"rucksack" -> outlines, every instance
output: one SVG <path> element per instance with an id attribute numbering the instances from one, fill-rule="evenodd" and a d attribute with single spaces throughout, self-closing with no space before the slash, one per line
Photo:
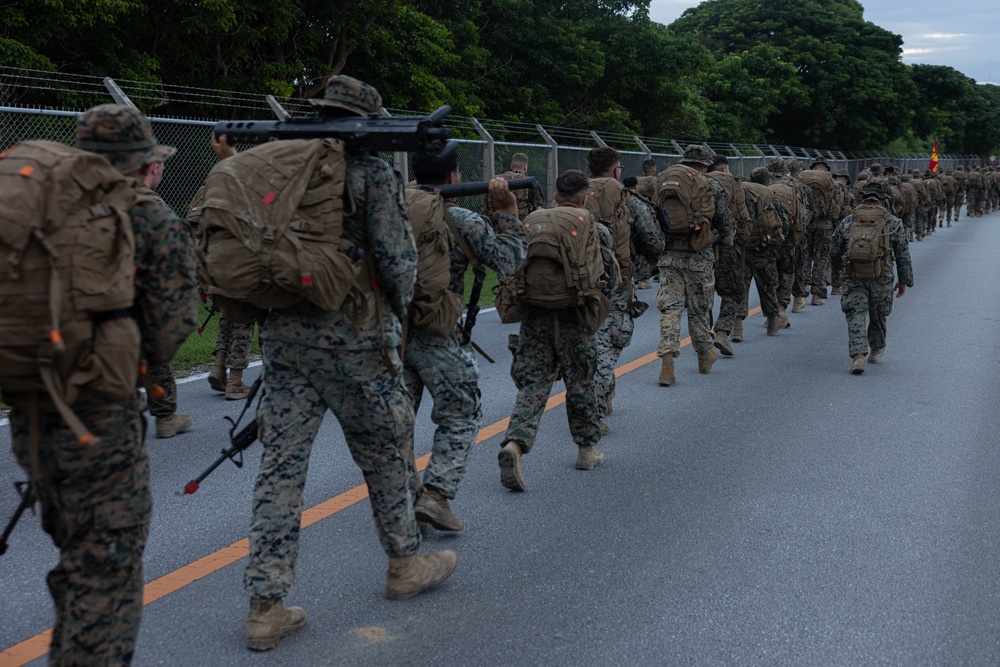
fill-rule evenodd
<path id="1" fill-rule="evenodd" d="M 90 435 L 71 410 L 120 401 L 136 392 L 141 350 L 140 332 L 132 313 L 134 298 L 135 240 L 129 211 L 141 200 L 132 182 L 98 154 L 47 141 L 26 141 L 10 149 L 0 161 L 0 390 L 8 400 L 25 391 L 45 393 L 79 439 Z"/>
<path id="2" fill-rule="evenodd" d="M 804 211 L 795 188 L 788 183 L 777 181 L 767 186 L 777 197 L 790 216 L 788 240 L 794 245 L 798 244 L 804 235 L 806 226 L 802 221 Z"/>
<path id="3" fill-rule="evenodd" d="M 810 188 L 813 192 L 820 215 L 827 219 L 835 219 L 839 211 L 834 198 L 834 180 L 829 172 L 821 170 L 804 170 L 799 173 L 799 181 Z"/>
<path id="4" fill-rule="evenodd" d="M 202 201 L 188 213 L 197 231 L 197 251 L 202 267 L 202 283 L 226 319 L 239 323 L 252 321 L 262 316 L 265 310 L 307 307 L 326 312 L 338 312 L 349 294 L 371 282 L 358 277 L 369 264 L 361 247 L 353 246 L 343 235 L 345 193 L 353 206 L 353 201 L 345 191 L 346 159 L 342 141 L 317 139 L 274 141 L 263 144 L 217 163 L 206 178 Z"/>
<path id="5" fill-rule="evenodd" d="M 603 291 L 606 286 L 604 261 L 602 257 L 598 227 L 587 210 L 568 207 L 536 210 L 525 220 L 527 253 L 524 265 L 509 279 L 503 282 L 496 302 L 504 322 L 519 321 L 524 316 L 523 305 L 554 309 L 574 309 L 582 326 L 591 333 L 597 332 L 610 312 L 610 301 Z M 515 306 L 513 311 L 501 312 L 501 303 Z"/>
<path id="6" fill-rule="evenodd" d="M 451 284 L 451 259 L 452 239 L 444 216 L 448 215 L 443 197 L 438 193 L 419 188 L 409 188 L 405 191 L 407 210 L 418 252 L 417 273 L 413 297 L 409 309 L 410 325 L 441 337 L 448 335 L 456 325 L 463 308 L 462 296 L 454 291 Z"/>
<path id="7" fill-rule="evenodd" d="M 742 183 L 736 180 L 734 176 L 727 172 L 718 171 L 707 173 L 707 177 L 719 183 L 725 190 L 730 211 L 736 226 L 736 235 L 745 240 L 749 233 L 753 222 L 747 209 Z"/>
<path id="8" fill-rule="evenodd" d="M 522 223 L 526 216 L 537 208 L 537 198 L 544 199 L 533 188 L 523 188 L 513 191 L 517 202 L 518 216 Z M 479 213 L 491 220 L 496 224 L 499 219 L 500 212 L 494 207 L 490 194 L 485 194 Z M 509 171 L 497 176 L 509 181 L 515 179 L 525 178 L 527 174 Z"/>
<path id="9" fill-rule="evenodd" d="M 632 246 L 631 241 L 633 220 L 628 204 L 628 191 L 617 179 L 609 177 L 590 178 L 586 207 L 591 213 L 596 221 L 605 225 L 611 232 L 617 259 L 620 268 L 622 284 L 631 286 L 634 273 L 634 266 L 632 262 Z"/>
<path id="10" fill-rule="evenodd" d="M 849 275 L 858 279 L 871 280 L 892 275 L 892 257 L 890 241 L 890 224 L 892 219 L 886 209 L 880 206 L 861 205 L 853 210 L 851 230 L 848 237 L 845 258 Z"/>
<path id="11" fill-rule="evenodd" d="M 647 176 L 641 176 L 637 178 L 637 182 L 636 191 L 645 199 L 651 202 L 655 199 L 656 191 L 657 175 L 649 175 Z"/>
<path id="12" fill-rule="evenodd" d="M 711 229 L 711 221 L 715 214 L 715 202 L 710 188 L 708 179 L 697 171 L 681 164 L 677 164 L 670 167 L 658 175 L 655 203 L 667 212 L 670 222 L 670 228 L 665 232 L 667 250 L 691 251 L 700 252 L 714 245 L 715 237 Z"/>
<path id="13" fill-rule="evenodd" d="M 766 186 L 752 182 L 742 184 L 745 193 L 750 197 L 756 212 L 756 217 L 752 219 L 750 231 L 745 237 L 745 245 L 749 248 L 758 248 L 768 245 L 780 246 L 784 239 L 781 220 L 774 203 L 775 194 Z"/>

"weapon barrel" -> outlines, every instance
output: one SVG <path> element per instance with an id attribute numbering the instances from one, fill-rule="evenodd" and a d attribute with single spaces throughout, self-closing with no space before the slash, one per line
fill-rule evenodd
<path id="1" fill-rule="evenodd" d="M 489 186 L 489 181 L 463 183 L 452 185 L 442 185 L 435 188 L 444 198 L 454 198 L 464 196 L 480 195 L 488 192 Z M 508 181 L 508 185 L 509 189 L 514 190 L 532 188 L 540 188 L 535 177 L 524 177 L 526 178 L 512 179 Z"/>

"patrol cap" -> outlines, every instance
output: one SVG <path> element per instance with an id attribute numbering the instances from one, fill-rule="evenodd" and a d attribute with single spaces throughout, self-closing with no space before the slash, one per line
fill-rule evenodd
<path id="1" fill-rule="evenodd" d="M 153 134 L 149 120 L 143 113 L 129 106 L 112 104 L 95 106 L 77 117 L 76 144 L 78 148 L 100 154 L 125 175 L 138 171 L 146 164 L 165 161 L 176 153 L 176 148 L 159 144 Z"/>
<path id="2" fill-rule="evenodd" d="M 697 144 L 690 144 L 684 151 L 681 163 L 688 163 L 701 164 L 707 167 L 712 165 L 713 155 L 705 146 Z"/>
<path id="3" fill-rule="evenodd" d="M 750 181 L 756 183 L 767 186 L 773 181 L 771 173 L 767 167 L 757 167 L 750 172 Z"/>
<path id="4" fill-rule="evenodd" d="M 333 75 L 327 79 L 326 88 L 323 97 L 308 100 L 313 106 L 323 108 L 339 108 L 358 115 L 368 115 L 378 113 L 382 106 L 382 98 L 376 89 L 370 85 L 347 75 Z"/>

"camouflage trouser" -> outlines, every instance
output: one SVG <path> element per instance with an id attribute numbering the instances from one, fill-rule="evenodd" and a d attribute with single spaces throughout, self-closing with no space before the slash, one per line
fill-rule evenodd
<path id="1" fill-rule="evenodd" d="M 649 262 L 645 257 L 637 256 L 632 259 L 635 266 L 634 278 L 635 282 L 641 282 L 650 278 L 650 267 Z"/>
<path id="2" fill-rule="evenodd" d="M 171 363 L 150 367 L 149 374 L 153 385 L 160 387 L 163 391 L 163 396 L 158 399 L 147 395 L 147 404 L 150 414 L 157 418 L 167 418 L 176 413 L 177 405 L 177 390 Z"/>
<path id="3" fill-rule="evenodd" d="M 714 270 L 715 289 L 720 297 L 720 312 L 714 327 L 715 331 L 731 333 L 734 323 L 747 299 L 745 283 L 748 272 L 744 257 L 746 252 L 744 245 L 737 241 L 733 246 L 719 245 L 719 251 Z"/>
<path id="4" fill-rule="evenodd" d="M 981 205 L 980 201 L 981 199 L 981 190 L 978 188 L 972 188 L 970 187 L 967 192 L 967 216 L 971 217 L 975 215 L 980 211 Z"/>
<path id="5" fill-rule="evenodd" d="M 55 412 L 41 412 L 39 428 L 39 475 L 34 487 L 41 506 L 42 525 L 60 551 L 59 564 L 48 574 L 47 583 L 56 609 L 50 647 L 49 665 L 129 665 L 132 659 L 143 607 L 143 579 L 142 560 L 151 514 L 151 499 L 144 419 L 138 410 L 138 398 L 132 397 L 110 408 L 76 413 L 100 442 L 81 444 Z M 30 475 L 31 463 L 28 410 L 17 408 L 11 410 L 12 448 L 21 467 Z"/>
<path id="6" fill-rule="evenodd" d="M 634 330 L 634 320 L 628 310 L 622 310 L 625 304 L 617 305 L 612 303 L 612 309 L 608 317 L 595 335 L 596 355 L 596 369 L 594 379 L 595 392 L 602 419 L 607 415 L 607 399 L 615 386 L 615 370 L 623 350 L 630 344 Z"/>
<path id="7" fill-rule="evenodd" d="M 907 232 L 913 232 L 915 229 L 915 212 L 911 212 L 902 216 L 902 222 Z"/>
<path id="8" fill-rule="evenodd" d="M 841 307 L 846 316 L 848 326 L 849 346 L 849 355 L 866 354 L 871 350 L 886 347 L 886 320 L 892 309 L 894 296 L 894 278 L 890 276 L 872 280 L 859 280 L 843 274 Z"/>
<path id="9" fill-rule="evenodd" d="M 710 321 L 714 300 L 715 277 L 714 272 L 714 259 L 704 253 L 668 251 L 661 255 L 658 265 L 660 270 L 660 285 L 656 301 L 660 316 L 660 338 L 656 353 L 661 357 L 668 354 L 679 355 L 680 347 L 680 331 L 683 310 L 687 308 L 689 333 L 695 350 L 700 353 L 710 349 L 713 344 Z"/>
<path id="10" fill-rule="evenodd" d="M 413 471 L 411 453 L 414 417 L 412 406 L 402 381 L 402 366 L 393 349 L 389 354 L 396 371 L 395 378 L 387 371 L 381 350 L 334 350 L 278 341 L 264 342 L 264 395 L 257 413 L 263 452 L 253 497 L 253 517 L 249 535 L 250 553 L 244 576 L 244 589 L 251 597 L 284 598 L 293 591 L 304 487 L 311 449 L 327 408 L 335 413 L 352 456 L 365 477 L 380 544 L 390 558 L 415 554 L 420 548 L 420 532 L 413 512 Z"/>
<path id="11" fill-rule="evenodd" d="M 423 478 L 423 486 L 432 487 L 450 499 L 454 498 L 465 475 L 469 454 L 476 441 L 482 419 L 481 396 L 478 384 L 479 373 L 473 350 L 460 344 L 460 331 L 457 327 L 445 338 L 420 330 L 411 330 L 408 335 L 404 356 L 404 371 L 405 385 L 416 412 L 419 408 L 425 386 L 430 394 L 432 401 L 431 419 L 436 426 L 431 457 Z"/>
<path id="12" fill-rule="evenodd" d="M 922 238 L 925 233 L 925 212 L 924 207 L 918 205 L 915 208 L 913 216 L 913 230 L 918 238 Z"/>
<path id="13" fill-rule="evenodd" d="M 945 221 L 950 222 L 954 219 L 953 216 L 953 210 L 955 206 L 955 198 L 953 195 L 946 198 L 944 217 Z"/>
<path id="14" fill-rule="evenodd" d="M 767 317 L 776 316 L 781 309 L 777 299 L 778 280 L 777 263 L 778 248 L 771 246 L 763 246 L 759 249 L 746 249 L 746 271 L 744 277 L 744 287 L 743 300 L 740 308 L 739 319 L 746 319 L 748 312 L 748 296 L 751 279 L 755 282 L 763 314 Z"/>
<path id="15" fill-rule="evenodd" d="M 593 379 L 596 368 L 596 348 L 593 335 L 580 326 L 574 311 L 529 308 L 522 321 L 519 335 L 510 335 L 509 346 L 513 354 L 511 374 L 519 391 L 504 440 L 520 442 L 523 452 L 528 453 L 534 445 L 539 423 L 554 382 L 562 377 L 566 386 L 566 406 L 569 426 L 574 442 L 580 446 L 594 446 L 600 441 L 599 413 Z"/>
<path id="16" fill-rule="evenodd" d="M 807 249 L 803 256 L 805 275 L 805 284 L 809 284 L 811 294 L 823 298 L 827 296 L 826 287 L 831 284 L 831 242 L 833 227 L 831 220 L 821 220 L 813 223 L 807 231 L 806 236 Z"/>
<path id="17" fill-rule="evenodd" d="M 213 354 L 223 351 L 227 352 L 226 367 L 232 369 L 246 369 L 254 332 L 255 323 L 240 324 L 234 323 L 220 317 L 217 341 Z"/>
<path id="18" fill-rule="evenodd" d="M 787 308 L 792 296 L 805 298 L 808 294 L 805 289 L 803 253 L 802 243 L 794 244 L 787 240 L 779 249 L 776 266 L 778 274 L 778 283 L 777 296 L 779 304 L 782 309 Z"/>

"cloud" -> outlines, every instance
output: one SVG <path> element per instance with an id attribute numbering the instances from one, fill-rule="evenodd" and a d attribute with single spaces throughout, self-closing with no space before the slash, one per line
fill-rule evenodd
<path id="1" fill-rule="evenodd" d="M 938 39 L 952 39 L 968 37 L 970 35 L 963 33 L 953 33 L 949 34 L 941 33 L 932 33 L 928 34 L 918 35 L 917 37 L 921 38 Z"/>

